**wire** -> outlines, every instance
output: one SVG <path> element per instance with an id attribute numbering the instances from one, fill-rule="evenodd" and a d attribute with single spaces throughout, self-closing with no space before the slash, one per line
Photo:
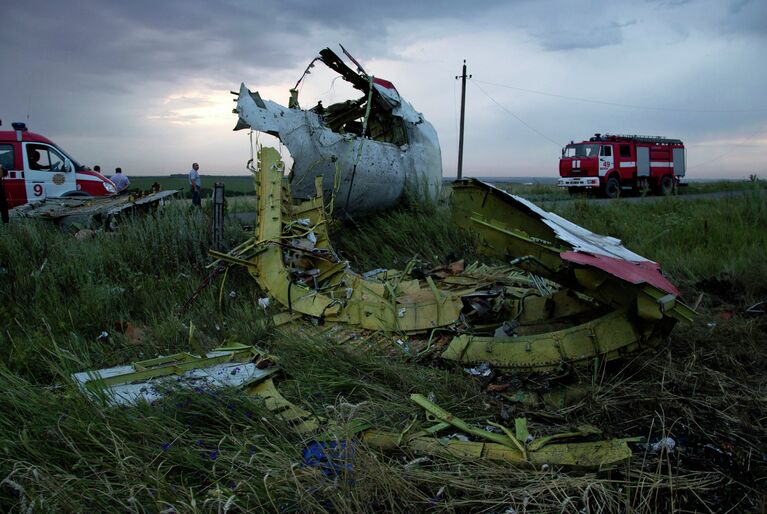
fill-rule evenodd
<path id="1" fill-rule="evenodd" d="M 763 111 L 767 110 L 766 108 L 741 109 L 726 109 L 722 110 L 714 109 L 692 109 L 636 105 L 605 101 L 557 94 L 540 91 L 502 84 L 484 81 L 475 79 L 476 82 L 480 82 L 484 84 L 525 92 L 551 97 L 604 105 L 644 110 L 667 111 L 676 112 L 699 113 L 748 113 L 756 111 Z"/>
<path id="2" fill-rule="evenodd" d="M 555 141 L 533 127 L 518 116 L 514 113 L 502 105 L 498 102 L 492 97 L 476 82 L 472 80 L 472 83 L 490 99 L 494 103 L 500 108 L 512 116 L 518 121 L 530 130 L 534 132 L 540 136 L 553 144 L 558 148 L 560 148 L 561 144 Z"/>

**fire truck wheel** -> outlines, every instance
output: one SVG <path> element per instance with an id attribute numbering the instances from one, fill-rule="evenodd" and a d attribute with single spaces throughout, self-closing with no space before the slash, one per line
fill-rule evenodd
<path id="1" fill-rule="evenodd" d="M 621 190 L 620 188 L 620 184 L 617 178 L 612 177 L 607 180 L 604 190 L 605 196 L 609 198 L 619 198 Z"/>
<path id="2" fill-rule="evenodd" d="M 673 190 L 673 181 L 672 176 L 666 175 L 661 178 L 660 184 L 659 191 L 662 196 L 667 196 L 671 194 Z"/>

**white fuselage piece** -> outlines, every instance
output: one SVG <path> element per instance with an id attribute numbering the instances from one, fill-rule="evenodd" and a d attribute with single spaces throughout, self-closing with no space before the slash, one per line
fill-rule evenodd
<path id="1" fill-rule="evenodd" d="M 397 96 L 392 112 L 394 117 L 401 119 L 407 133 L 408 143 L 401 146 L 348 133 L 336 132 L 327 127 L 319 115 L 312 111 L 288 108 L 254 95 L 242 83 L 236 109 L 241 120 L 253 129 L 276 135 L 288 149 L 294 161 L 290 190 L 295 198 L 307 198 L 315 195 L 314 177 L 323 176 L 323 189 L 326 199 L 335 194 L 335 213 L 362 214 L 393 207 L 406 192 L 419 201 L 436 200 L 441 186 L 442 176 L 441 154 L 437 133 L 431 124 L 409 104 Z"/>

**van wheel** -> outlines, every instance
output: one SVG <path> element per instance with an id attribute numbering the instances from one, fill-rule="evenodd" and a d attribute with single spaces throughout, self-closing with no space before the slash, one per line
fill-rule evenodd
<path id="1" fill-rule="evenodd" d="M 671 195 L 673 191 L 673 180 L 670 175 L 666 175 L 661 178 L 659 187 L 659 191 L 660 195 L 665 196 Z"/>
<path id="2" fill-rule="evenodd" d="M 608 180 L 604 188 L 604 193 L 607 198 L 619 198 L 621 191 L 620 184 L 617 178 L 611 176 Z"/>

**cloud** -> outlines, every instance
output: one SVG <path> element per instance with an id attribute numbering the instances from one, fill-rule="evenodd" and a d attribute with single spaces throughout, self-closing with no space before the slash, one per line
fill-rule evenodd
<path id="1" fill-rule="evenodd" d="M 321 48 L 342 43 L 371 72 L 393 81 L 405 98 L 437 126 L 442 142 L 446 169 L 454 169 L 457 140 L 457 104 L 461 85 L 454 79 L 465 57 L 476 79 L 562 95 L 639 106 L 744 111 L 750 112 L 699 113 L 623 108 L 482 85 L 493 99 L 553 141 L 583 138 L 596 131 L 648 132 L 683 138 L 691 143 L 746 137 L 767 122 L 763 92 L 767 87 L 767 70 L 758 65 L 767 49 L 767 2 L 735 0 L 586 1 L 532 0 L 473 2 L 446 0 L 438 4 L 400 0 L 381 2 L 292 0 L 274 1 L 229 0 L 213 3 L 198 0 L 130 1 L 81 0 L 75 3 L 30 0 L 3 4 L 0 37 L 0 69 L 13 71 L 0 77 L 3 91 L 0 116 L 7 122 L 30 116 L 30 126 L 48 135 L 78 155 L 92 155 L 106 164 L 111 155 L 125 167 L 153 173 L 188 165 L 190 151 L 211 170 L 239 170 L 249 148 L 242 133 L 233 134 L 232 97 L 227 93 L 243 82 L 272 100 L 285 102 L 288 89 Z M 467 114 L 467 164 L 485 172 L 550 175 L 556 164 L 555 146 L 512 117 L 470 86 Z M 337 97 L 343 92 L 339 83 L 318 72 L 305 81 L 300 99 L 308 105 L 311 95 Z"/>
<path id="2" fill-rule="evenodd" d="M 606 46 L 617 45 L 623 42 L 623 28 L 636 24 L 635 19 L 627 22 L 621 23 L 615 21 L 599 25 L 581 25 L 576 23 L 575 26 L 561 28 L 536 34 L 545 50 L 552 51 L 582 49 L 592 49 Z"/>

